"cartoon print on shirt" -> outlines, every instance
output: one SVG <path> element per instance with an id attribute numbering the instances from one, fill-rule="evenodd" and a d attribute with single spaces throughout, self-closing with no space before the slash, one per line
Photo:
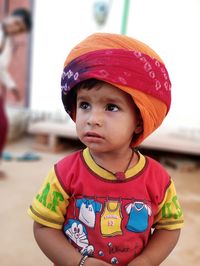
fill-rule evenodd
<path id="1" fill-rule="evenodd" d="M 95 214 L 101 211 L 102 205 L 102 204 L 96 201 L 87 199 L 85 198 L 81 198 L 83 199 L 78 199 L 76 202 L 76 207 L 80 209 L 79 214 L 79 220 L 83 222 L 86 225 L 91 228 L 94 228 L 96 219 Z"/>
<path id="2" fill-rule="evenodd" d="M 101 234 L 104 236 L 111 236 L 122 235 L 122 227 L 121 229 L 122 223 L 121 204 L 121 202 L 119 201 L 114 200 L 110 200 L 105 203 L 105 207 L 103 212 L 101 216 L 100 224 L 101 228 Z"/>
<path id="3" fill-rule="evenodd" d="M 138 233 L 144 232 L 148 227 L 148 217 L 152 215 L 152 211 L 150 206 L 141 201 L 136 201 L 132 203 L 130 203 L 124 207 L 126 208 L 126 212 L 129 216 L 129 218 L 126 228 L 130 231 Z"/>
<path id="4" fill-rule="evenodd" d="M 87 231 L 84 225 L 77 220 L 71 219 L 69 219 L 67 223 L 64 227 L 64 231 L 67 237 L 72 241 L 79 247 L 81 248 L 81 251 L 80 251 L 82 255 L 92 255 L 94 251 L 94 247 L 91 245 L 89 245 L 88 236 Z"/>

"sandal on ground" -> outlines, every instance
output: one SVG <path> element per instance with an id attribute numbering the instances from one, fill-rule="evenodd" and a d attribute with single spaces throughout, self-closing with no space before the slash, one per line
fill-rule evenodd
<path id="1" fill-rule="evenodd" d="M 11 153 L 10 152 L 6 152 L 6 151 L 2 153 L 1 159 L 6 161 L 10 161 L 13 160 L 13 157 Z"/>
<path id="2" fill-rule="evenodd" d="M 31 152 L 28 152 L 22 155 L 17 157 L 16 160 L 19 161 L 36 161 L 41 159 L 41 158 L 40 156 L 36 154 Z"/>

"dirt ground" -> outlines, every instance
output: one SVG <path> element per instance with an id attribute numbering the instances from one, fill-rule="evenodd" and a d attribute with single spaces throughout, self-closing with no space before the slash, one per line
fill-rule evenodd
<path id="1" fill-rule="evenodd" d="M 33 197 L 37 191 L 44 177 L 51 166 L 63 156 L 77 148 L 69 145 L 67 150 L 57 154 L 33 151 L 40 155 L 41 159 L 37 161 L 24 162 L 14 159 L 10 161 L 2 161 L 0 165 L 0 170 L 4 172 L 5 176 L 0 178 L 0 200 L 1 204 L 0 213 L 0 266 L 49 266 L 53 264 L 42 254 L 33 237 L 32 228 L 32 220 L 27 216 L 26 212 Z M 200 227 L 200 158 L 195 157 L 195 159 L 190 156 L 185 157 L 181 155 L 171 156 L 162 154 L 161 161 L 174 180 L 179 198 L 184 211 L 185 219 L 185 226 L 182 231 L 180 239 L 176 247 L 165 262 L 162 263 L 162 266 L 173 266 L 171 265 L 181 266 L 200 265 L 200 250 L 199 245 Z M 28 138 L 24 138 L 17 142 L 7 145 L 6 150 L 12 153 L 14 157 L 21 155 L 25 152 L 32 150 L 32 139 Z"/>

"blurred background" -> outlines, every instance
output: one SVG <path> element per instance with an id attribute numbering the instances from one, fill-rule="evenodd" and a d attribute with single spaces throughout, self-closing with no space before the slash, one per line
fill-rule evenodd
<path id="1" fill-rule="evenodd" d="M 161 265 L 191 265 L 200 263 L 200 253 L 198 245 L 200 214 L 200 115 L 200 71 L 199 65 L 200 59 L 200 35 L 199 31 L 200 19 L 200 0 L 86 0 L 67 0 L 0 0 L 0 22 L 16 8 L 20 7 L 26 8 L 31 12 L 32 20 L 32 28 L 30 32 L 12 37 L 12 56 L 8 70 L 15 81 L 20 94 L 20 101 L 15 101 L 8 91 L 5 101 L 5 109 L 9 124 L 7 139 L 0 164 L 0 169 L 3 173 L 0 179 L 0 199 L 3 204 L 0 209 L 1 223 L 0 258 L 1 266 L 20 265 L 52 265 L 49 260 L 45 258 L 35 243 L 32 234 L 32 222 L 26 214 L 26 210 L 48 170 L 53 164 L 63 156 L 81 147 L 76 135 L 74 124 L 67 116 L 61 103 L 60 86 L 60 79 L 65 58 L 73 46 L 87 36 L 95 32 L 108 32 L 126 34 L 147 43 L 162 57 L 168 69 L 172 84 L 172 104 L 170 112 L 161 127 L 139 147 L 143 152 L 154 157 L 162 163 L 174 178 L 180 200 L 184 208 L 186 223 L 179 243 L 167 261 Z"/>

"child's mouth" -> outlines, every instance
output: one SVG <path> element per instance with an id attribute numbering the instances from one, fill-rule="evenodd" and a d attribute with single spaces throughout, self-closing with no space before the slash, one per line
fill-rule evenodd
<path id="1" fill-rule="evenodd" d="M 91 137 L 95 137 L 100 138 L 102 137 L 98 134 L 94 132 L 88 132 L 87 131 L 86 136 Z"/>

